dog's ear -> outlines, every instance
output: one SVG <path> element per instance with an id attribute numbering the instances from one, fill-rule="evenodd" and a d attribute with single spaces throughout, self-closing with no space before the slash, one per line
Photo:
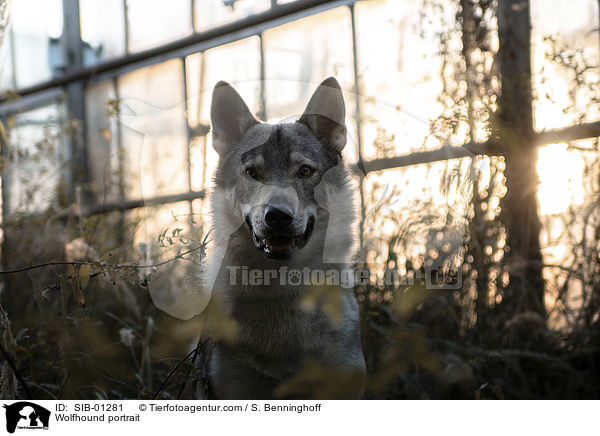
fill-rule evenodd
<path id="1" fill-rule="evenodd" d="M 213 141 L 213 146 L 219 155 L 226 154 L 231 148 L 236 146 L 248 129 L 259 122 L 252 114 L 241 97 L 229 83 L 220 80 L 215 86 L 212 97 L 211 112 L 211 117 Z"/>
<path id="2" fill-rule="evenodd" d="M 320 84 L 311 98 L 304 112 L 298 121 L 299 122 L 309 127 L 318 140 L 322 142 L 325 146 L 332 148 L 340 154 L 346 143 L 345 112 L 345 106 L 341 88 L 337 80 L 333 77 L 329 77 Z"/>

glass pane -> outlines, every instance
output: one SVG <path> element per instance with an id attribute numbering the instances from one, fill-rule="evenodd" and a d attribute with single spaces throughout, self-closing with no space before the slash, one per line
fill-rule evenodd
<path id="1" fill-rule="evenodd" d="M 579 311 L 572 311 L 572 307 L 581 307 L 582 301 L 593 298 L 597 274 L 594 269 L 598 263 L 598 228 L 600 221 L 600 209 L 598 199 L 598 181 L 600 181 L 600 156 L 597 138 L 571 142 L 569 145 L 563 143 L 549 144 L 538 149 L 537 171 L 540 182 L 537 196 L 540 207 L 540 217 L 543 227 L 540 237 L 544 259 L 544 277 L 547 282 L 546 301 L 550 323 L 563 327 L 565 322 L 574 322 L 579 315 Z"/>
<path id="2" fill-rule="evenodd" d="M 467 223 L 472 191 L 472 180 L 470 176 L 471 159 L 456 159 L 427 165 L 420 165 L 368 174 L 364 181 L 364 198 L 365 206 L 364 229 L 364 240 L 366 260 L 369 265 L 381 265 L 373 269 L 380 275 L 388 258 L 390 248 L 395 251 L 398 261 L 409 261 L 416 265 L 420 265 L 431 249 L 439 250 L 442 246 L 446 246 L 444 250 L 447 255 L 453 258 L 458 255 L 466 237 Z M 486 167 L 485 162 L 480 165 L 483 173 Z"/>
<path id="3" fill-rule="evenodd" d="M 237 20 L 244 17 L 269 9 L 271 4 L 271 0 L 239 0 L 235 1 L 227 0 L 194 0 L 195 14 L 195 26 L 197 31 L 201 31 Z"/>
<path id="4" fill-rule="evenodd" d="M 13 50 L 15 61 L 15 74 L 18 87 L 26 87 L 50 78 L 63 63 L 59 39 L 62 33 L 62 0 L 20 0 L 11 2 L 11 28 L 13 40 Z"/>
<path id="5" fill-rule="evenodd" d="M 203 54 L 202 63 L 202 68 L 199 68 L 197 54 L 188 58 L 188 66 L 193 67 L 188 70 L 188 103 L 190 107 L 189 117 L 191 126 L 205 128 L 210 126 L 210 107 L 213 87 L 218 81 L 224 80 L 230 83 L 240 94 L 252 112 L 257 116 L 260 112 L 260 41 L 258 37 L 252 37 L 208 50 Z M 212 177 L 217 161 L 217 155 L 212 146 L 211 135 L 206 135 L 192 141 L 190 152 L 191 162 L 192 184 L 193 189 L 201 189 L 212 183 Z"/>
<path id="6" fill-rule="evenodd" d="M 63 141 L 63 135 L 61 131 L 62 115 L 59 106 L 52 105 L 19 114 L 9 119 L 7 123 L 9 128 L 9 152 L 3 177 L 3 184 L 5 189 L 7 202 L 6 209 L 8 215 L 19 213 L 27 214 L 41 212 L 58 205 L 59 194 L 58 190 L 63 170 L 61 153 Z"/>
<path id="7" fill-rule="evenodd" d="M 201 105 L 203 102 L 202 96 L 203 88 L 202 89 L 204 75 L 202 53 L 196 53 L 185 58 L 186 66 L 187 91 L 188 117 L 189 126 L 195 127 L 199 125 L 200 121 Z"/>
<path id="8" fill-rule="evenodd" d="M 115 92 L 112 79 L 87 86 L 85 99 L 88 164 L 90 175 L 90 188 L 96 202 L 100 203 L 117 199 L 119 194 L 119 169 L 118 148 L 115 106 Z"/>
<path id="9" fill-rule="evenodd" d="M 204 235 L 208 232 L 210 225 L 210 201 L 206 198 L 204 199 L 199 199 L 193 200 L 192 205 L 192 216 L 195 223 L 195 226 L 198 230 L 198 234 Z"/>
<path id="10" fill-rule="evenodd" d="M 203 93 L 203 86 L 204 72 L 202 59 L 203 53 L 197 53 L 186 58 L 188 122 L 192 129 L 193 135 L 190 145 L 191 183 L 191 189 L 198 191 L 205 188 L 210 180 L 212 172 L 214 169 L 214 161 L 210 166 L 206 158 L 207 156 L 216 161 L 216 156 L 212 155 L 210 148 L 207 143 L 207 136 L 210 126 L 208 118 L 208 114 L 202 104 L 211 104 L 209 100 L 212 90 L 207 90 Z"/>
<path id="11" fill-rule="evenodd" d="M 335 76 L 343 89 L 346 108 L 347 145 L 344 150 L 344 157 L 348 163 L 356 162 L 358 158 L 356 124 L 356 97 L 354 89 L 354 76 L 352 32 L 350 10 L 344 6 L 265 31 L 263 35 L 265 62 L 265 72 L 266 116 L 269 121 L 293 120 L 302 113 L 319 83 L 329 76 Z"/>
<path id="12" fill-rule="evenodd" d="M 178 249 L 186 249 L 185 245 L 189 245 L 192 241 L 198 239 L 191 233 L 193 226 L 190 221 L 191 213 L 190 203 L 186 202 L 179 202 L 177 203 L 171 203 L 158 206 L 148 206 L 138 209 L 134 212 L 138 217 L 138 227 L 135 236 L 135 245 L 137 246 L 141 243 L 147 243 L 148 247 L 151 251 L 148 257 L 148 262 L 173 257 L 176 253 Z M 181 229 L 179 232 L 175 229 Z"/>
<path id="13" fill-rule="evenodd" d="M 439 41 L 434 35 L 442 30 L 442 23 L 432 16 L 431 21 L 425 24 L 428 28 L 421 36 L 419 30 L 423 19 L 420 12 L 421 2 L 407 1 L 374 0 L 367 2 L 360 2 L 355 5 L 357 39 L 363 136 L 363 155 L 369 158 L 406 153 L 427 146 L 424 142 L 429 133 L 430 121 L 441 113 L 442 107 L 436 100 L 443 86 L 440 75 L 441 63 Z M 435 143 L 428 147 L 436 148 L 440 145 Z"/>
<path id="14" fill-rule="evenodd" d="M 531 5 L 532 29 L 532 48 L 534 83 L 534 125 L 537 130 L 551 129 L 564 127 L 580 121 L 594 121 L 600 119 L 600 111 L 598 107 L 598 80 L 600 59 L 598 30 L 599 26 L 598 2 L 594 0 L 575 0 L 567 2 L 559 0 L 532 0 Z"/>
<path id="15" fill-rule="evenodd" d="M 204 53 L 204 74 L 201 94 L 202 98 L 200 120 L 207 125 L 210 120 L 210 101 L 214 85 L 221 80 L 227 81 L 237 90 L 253 113 L 257 115 L 260 111 L 260 41 L 258 37 L 252 37 L 208 50 Z"/>
<path id="16" fill-rule="evenodd" d="M 84 64 L 89 65 L 93 63 L 124 54 L 125 50 L 125 30 L 124 19 L 123 0 L 86 0 L 80 1 L 81 27 L 81 36 L 83 40 L 83 45 Z"/>
<path id="17" fill-rule="evenodd" d="M 267 118 L 272 119 L 301 114 L 318 84 L 329 76 L 335 76 L 346 93 L 345 97 L 348 118 L 353 117 L 354 85 L 352 34 L 350 10 L 345 6 L 296 21 L 265 31 L 263 37 L 265 64 L 265 89 L 267 104 Z"/>
<path id="18" fill-rule="evenodd" d="M 191 220 L 191 206 L 189 202 L 180 202 L 136 209 L 129 213 L 129 221 L 137 224 L 134 239 L 134 245 L 140 256 L 140 264 L 150 265 L 162 261 L 170 260 L 159 268 L 150 268 L 138 271 L 145 276 L 151 273 L 152 277 L 148 284 L 148 289 L 153 302 L 157 307 L 176 317 L 183 317 L 188 305 L 202 304 L 202 300 L 198 302 L 198 292 L 197 274 L 201 257 L 202 226 L 196 221 Z"/>
<path id="19" fill-rule="evenodd" d="M 11 32 L 7 31 L 5 33 L 0 46 L 0 90 L 16 89 L 16 86 L 13 68 L 12 55 L 11 47 L 12 43 Z"/>
<path id="20" fill-rule="evenodd" d="M 191 178 L 191 185 L 193 190 L 198 191 L 207 187 L 208 185 L 217 160 L 217 156 L 212 154 L 208 147 L 208 141 L 207 136 L 198 136 L 191 141 L 190 148 Z M 209 166 L 209 159 L 213 160 L 213 164 Z"/>
<path id="21" fill-rule="evenodd" d="M 189 0 L 127 0 L 128 33 L 129 51 L 133 52 L 150 48 L 166 42 L 180 38 L 190 34 L 192 30 L 191 26 L 191 6 Z"/>
<path id="22" fill-rule="evenodd" d="M 555 215 L 567 212 L 570 207 L 582 206 L 584 198 L 585 153 L 571 149 L 564 143 L 544 145 L 538 149 L 537 171 L 540 183 L 537 194 L 541 215 Z M 592 141 L 579 141 L 583 143 Z M 593 146 L 588 148 L 593 151 Z"/>
<path id="23" fill-rule="evenodd" d="M 182 60 L 174 59 L 163 63 L 137 70 L 120 77 L 118 81 L 120 100 L 120 119 L 122 123 L 125 192 L 128 197 L 143 198 L 184 192 L 188 191 L 187 176 L 187 141 L 185 117 Z"/>

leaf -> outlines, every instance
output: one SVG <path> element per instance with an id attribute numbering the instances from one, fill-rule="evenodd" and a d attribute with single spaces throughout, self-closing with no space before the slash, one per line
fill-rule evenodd
<path id="1" fill-rule="evenodd" d="M 30 330 L 27 328 L 22 328 L 17 334 L 14 339 L 15 343 L 18 343 L 25 335 Z"/>
<path id="2" fill-rule="evenodd" d="M 73 286 L 73 290 L 75 299 L 79 305 L 80 304 L 83 308 L 85 305 L 85 299 L 81 290 L 77 285 Z"/>
<path id="3" fill-rule="evenodd" d="M 495 385 L 491 387 L 491 388 L 494 393 L 500 400 L 504 400 L 504 396 L 503 391 L 500 385 Z"/>
<path id="4" fill-rule="evenodd" d="M 29 272 L 28 270 L 26 273 L 30 279 L 32 283 L 33 287 L 33 296 L 39 311 L 44 313 L 44 309 L 42 293 L 39 284 Z"/>
<path id="5" fill-rule="evenodd" d="M 361 384 L 364 379 L 364 375 L 360 368 L 330 368 L 315 359 L 307 358 L 303 361 L 301 370 L 292 377 L 286 380 L 275 388 L 274 392 L 275 398 L 299 396 L 316 399 L 334 399 L 351 398 L 356 395 L 356 386 Z"/>
<path id="6" fill-rule="evenodd" d="M 111 135 L 110 131 L 106 128 L 102 128 L 100 131 L 100 132 L 104 138 L 108 141 L 112 140 L 111 139 Z"/>
<path id="7" fill-rule="evenodd" d="M 80 267 L 79 273 L 81 284 L 81 289 L 84 290 L 87 286 L 88 285 L 91 271 L 91 268 L 89 264 L 85 264 Z"/>
<path id="8" fill-rule="evenodd" d="M 75 275 L 72 276 L 74 277 L 70 280 L 74 298 L 82 307 L 85 306 L 85 300 L 79 281 Z"/>
<path id="9" fill-rule="evenodd" d="M 65 277 L 61 275 L 60 278 L 60 301 L 63 315 L 66 317 L 67 315 L 67 303 L 69 295 L 68 294 L 67 284 L 66 281 L 67 281 Z"/>
<path id="10" fill-rule="evenodd" d="M 475 398 L 476 400 L 480 400 L 481 398 L 481 394 L 484 389 L 488 386 L 488 383 L 483 383 L 475 392 Z"/>
<path id="11" fill-rule="evenodd" d="M 75 271 L 73 266 L 72 264 L 68 264 L 66 268 L 66 277 L 68 280 L 72 280 L 75 275 Z"/>
<path id="12" fill-rule="evenodd" d="M 1 120 L 0 123 L 0 136 L 2 140 L 3 144 L 8 144 L 8 136 L 6 132 L 6 130 Z"/>

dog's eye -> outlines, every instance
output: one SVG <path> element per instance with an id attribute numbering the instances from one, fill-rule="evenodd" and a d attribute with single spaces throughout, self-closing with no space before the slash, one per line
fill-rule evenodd
<path id="1" fill-rule="evenodd" d="M 257 173 L 256 169 L 252 167 L 249 167 L 248 169 L 247 167 L 245 171 L 248 176 L 256 180 L 258 176 Z"/>
<path id="2" fill-rule="evenodd" d="M 314 170 L 308 166 L 306 165 L 302 165 L 299 170 L 299 176 L 305 178 L 312 176 L 312 175 L 314 172 Z"/>

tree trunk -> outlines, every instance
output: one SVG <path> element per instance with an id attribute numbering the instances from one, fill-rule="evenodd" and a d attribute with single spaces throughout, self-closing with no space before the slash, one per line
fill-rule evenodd
<path id="1" fill-rule="evenodd" d="M 518 312 L 533 311 L 545 316 L 544 301 L 544 281 L 542 275 L 542 257 L 539 239 L 541 224 L 538 213 L 537 194 L 538 179 L 536 172 L 537 153 L 533 139 L 530 39 L 530 13 L 528 0 L 499 0 L 498 9 L 498 24 L 500 44 L 498 58 L 502 80 L 502 90 L 499 102 L 498 118 L 495 131 L 505 151 L 506 165 L 505 173 L 507 190 L 502 206 L 503 212 L 502 218 L 507 232 L 506 259 L 510 281 L 503 296 L 502 305 L 510 316 Z"/>

